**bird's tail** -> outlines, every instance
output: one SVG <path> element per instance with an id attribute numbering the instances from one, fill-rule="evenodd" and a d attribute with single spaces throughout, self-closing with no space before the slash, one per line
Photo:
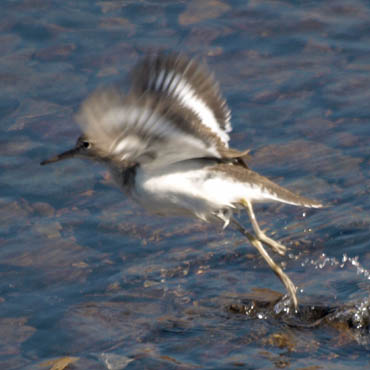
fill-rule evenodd
<path id="1" fill-rule="evenodd" d="M 278 201 L 283 203 L 311 208 L 321 208 L 325 206 L 322 203 L 297 194 L 273 182 L 266 178 L 264 178 L 263 185 L 266 197 L 274 201 Z"/>

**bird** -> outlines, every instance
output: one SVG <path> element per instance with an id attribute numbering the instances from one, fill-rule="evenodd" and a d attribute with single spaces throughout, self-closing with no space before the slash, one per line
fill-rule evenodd
<path id="1" fill-rule="evenodd" d="M 292 192 L 249 168 L 250 159 L 249 150 L 239 150 L 229 147 L 231 127 L 231 112 L 214 76 L 203 63 L 178 53 L 166 53 L 160 52 L 146 56 L 136 64 L 129 75 L 130 87 L 125 92 L 121 82 L 98 88 L 82 103 L 75 117 L 82 133 L 73 148 L 41 162 L 41 166 L 74 157 L 84 158 L 99 162 L 108 167 L 116 184 L 133 200 L 152 213 L 163 216 L 184 216 L 219 225 L 225 229 L 229 224 L 244 235 L 257 250 L 286 288 L 290 304 L 297 310 L 298 304 L 295 285 L 281 267 L 270 255 L 264 246 L 268 247 L 277 254 L 284 255 L 287 249 L 284 245 L 269 237 L 259 226 L 253 208 L 254 203 L 274 201 L 301 207 L 320 208 L 323 204 Z M 241 210 L 247 211 L 254 234 L 247 230 L 235 214 L 239 215 Z"/>

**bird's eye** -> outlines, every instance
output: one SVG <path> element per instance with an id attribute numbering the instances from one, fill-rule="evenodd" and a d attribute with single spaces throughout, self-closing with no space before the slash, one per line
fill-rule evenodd
<path id="1" fill-rule="evenodd" d="M 86 141 L 83 141 L 82 144 L 83 148 L 88 149 L 92 146 L 91 145 L 90 142 Z"/>

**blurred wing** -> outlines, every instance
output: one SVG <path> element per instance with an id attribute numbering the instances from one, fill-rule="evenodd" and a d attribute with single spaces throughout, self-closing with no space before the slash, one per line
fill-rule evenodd
<path id="1" fill-rule="evenodd" d="M 179 161 L 193 158 L 206 157 L 212 157 L 221 158 L 226 148 L 218 136 L 212 133 L 209 127 L 202 125 L 199 118 L 192 110 L 185 108 L 174 102 L 168 105 L 168 99 L 155 97 L 149 93 L 145 93 L 138 96 L 134 94 L 125 97 L 115 88 L 96 90 L 83 104 L 76 118 L 84 134 L 92 141 L 103 157 L 108 156 L 116 162 L 131 161 L 146 166 L 162 166 Z"/>
<path id="2" fill-rule="evenodd" d="M 199 124 L 208 129 L 221 140 L 225 147 L 228 147 L 229 137 L 228 132 L 232 131 L 230 122 L 231 114 L 225 100 L 221 95 L 219 87 L 212 75 L 205 67 L 197 63 L 193 60 L 189 60 L 182 56 L 176 55 L 166 55 L 162 54 L 154 57 L 148 57 L 134 68 L 132 75 L 132 89 L 135 94 L 150 93 L 160 98 L 165 96 L 170 100 L 174 101 L 182 107 L 191 111 L 198 118 Z"/>

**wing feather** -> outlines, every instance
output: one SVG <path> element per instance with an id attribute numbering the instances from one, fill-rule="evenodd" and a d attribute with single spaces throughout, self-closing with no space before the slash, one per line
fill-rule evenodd
<path id="1" fill-rule="evenodd" d="M 175 162 L 201 157 L 237 160 L 247 168 L 245 161 L 247 152 L 240 152 L 228 148 L 230 126 L 230 111 L 220 92 L 218 85 L 211 74 L 202 65 L 179 55 L 160 55 L 148 57 L 134 68 L 132 75 L 132 88 L 129 96 L 124 96 L 117 87 L 99 89 L 86 99 L 77 115 L 77 120 L 85 136 L 91 140 L 99 152 L 98 156 L 119 162 L 132 162 L 147 166 L 164 166 Z"/>
<path id="2" fill-rule="evenodd" d="M 150 56 L 145 59 L 134 68 L 132 75 L 132 89 L 135 94 L 151 93 L 159 99 L 165 96 L 176 102 L 185 108 L 190 110 L 198 117 L 200 124 L 211 130 L 211 133 L 217 136 L 226 147 L 228 147 L 229 137 L 228 132 L 232 131 L 230 122 L 231 114 L 225 100 L 221 95 L 219 87 L 212 74 L 203 66 L 182 56 L 175 54 L 169 55 L 161 54 L 154 56 Z"/>
<path id="3" fill-rule="evenodd" d="M 194 112 L 181 106 L 175 101 L 169 104 L 168 98 L 162 100 L 155 98 L 149 93 L 138 96 L 134 94 L 124 97 L 117 88 L 98 89 L 83 103 L 76 119 L 86 137 L 92 141 L 103 157 L 109 157 L 117 162 L 130 161 L 146 166 L 162 166 L 179 161 L 199 157 L 210 157 L 221 158 L 222 154 L 226 149 L 222 142 L 217 135 L 213 135 L 209 128 L 200 124 L 199 119 Z"/>

